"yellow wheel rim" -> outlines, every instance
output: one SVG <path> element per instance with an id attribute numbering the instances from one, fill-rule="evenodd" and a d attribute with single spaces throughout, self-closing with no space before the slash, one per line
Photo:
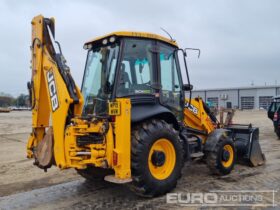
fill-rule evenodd
<path id="1" fill-rule="evenodd" d="M 169 140 L 162 138 L 154 142 L 150 149 L 149 153 L 148 162 L 149 170 L 153 177 L 159 180 L 163 180 L 169 177 L 173 170 L 175 166 L 176 160 L 176 155 L 175 150 L 173 145 Z"/>
<path id="2" fill-rule="evenodd" d="M 222 159 L 222 165 L 226 168 L 230 167 L 232 165 L 234 158 L 234 152 L 232 146 L 227 144 L 228 145 L 224 145 L 223 149 L 223 153 L 224 151 L 228 152 L 229 156 L 227 161 L 223 161 Z"/>

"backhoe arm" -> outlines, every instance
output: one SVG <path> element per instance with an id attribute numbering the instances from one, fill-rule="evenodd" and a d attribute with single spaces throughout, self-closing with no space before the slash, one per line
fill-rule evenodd
<path id="1" fill-rule="evenodd" d="M 67 125 L 74 116 L 80 116 L 82 111 L 83 103 L 83 98 L 80 91 L 71 76 L 69 67 L 67 66 L 58 43 L 59 53 L 55 48 L 54 38 L 55 30 L 55 23 L 53 18 L 48 19 L 40 15 L 32 19 L 32 44 L 31 48 L 32 56 L 32 75 L 31 82 L 28 83 L 28 86 L 31 98 L 32 110 L 32 132 L 29 138 L 27 148 L 27 157 L 30 158 L 35 157 L 35 164 L 38 158 L 48 158 L 44 156 L 40 156 L 40 151 L 44 155 L 53 156 L 47 152 L 46 145 L 51 145 L 54 147 L 49 152 L 54 151 L 54 157 L 56 165 L 63 167 L 65 164 L 65 152 L 64 148 L 65 130 Z M 50 167 L 46 164 L 38 167 L 45 168 Z M 46 132 L 48 128 L 50 132 Z"/>

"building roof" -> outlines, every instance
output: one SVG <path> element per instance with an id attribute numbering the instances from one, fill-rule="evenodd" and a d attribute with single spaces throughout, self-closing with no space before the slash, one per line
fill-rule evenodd
<path id="1" fill-rule="evenodd" d="M 235 90 L 241 90 L 256 89 L 263 89 L 276 88 L 280 88 L 280 85 L 269 85 L 265 86 L 253 86 L 237 87 L 221 88 L 217 88 L 201 89 L 194 89 L 193 91 L 220 91 Z"/>
<path id="2" fill-rule="evenodd" d="M 175 40 L 172 40 L 162 36 L 156 34 L 143 32 L 121 31 L 117 32 L 115 32 L 102 36 L 95 38 L 85 43 L 85 45 L 95 42 L 108 37 L 114 36 L 131 37 L 146 38 L 150 39 L 154 39 L 169 43 L 170 44 L 174 46 L 178 47 L 178 46 Z"/>

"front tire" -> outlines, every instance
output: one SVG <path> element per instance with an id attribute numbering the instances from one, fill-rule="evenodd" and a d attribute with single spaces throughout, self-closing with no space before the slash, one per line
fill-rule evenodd
<path id="1" fill-rule="evenodd" d="M 233 169 L 235 164 L 236 156 L 236 154 L 234 144 L 232 140 L 228 138 L 221 138 L 217 143 L 213 151 L 207 152 L 206 157 L 206 161 L 207 165 L 212 173 L 218 175 L 226 175 L 230 173 Z"/>
<path id="2" fill-rule="evenodd" d="M 176 187 L 177 181 L 181 176 L 181 172 L 184 162 L 184 154 L 183 145 L 179 138 L 179 134 L 173 127 L 162 120 L 151 120 L 143 123 L 133 128 L 132 133 L 132 162 L 131 164 L 133 181 L 130 188 L 139 195 L 146 197 L 152 197 L 164 194 Z"/>

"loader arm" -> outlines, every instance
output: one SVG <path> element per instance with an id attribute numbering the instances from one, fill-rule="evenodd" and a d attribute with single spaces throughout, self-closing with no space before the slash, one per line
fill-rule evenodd
<path id="1" fill-rule="evenodd" d="M 187 128 L 189 131 L 189 133 L 193 133 L 198 135 L 203 141 L 204 144 L 206 140 L 208 135 L 216 129 L 218 125 L 216 119 L 211 119 L 205 108 L 203 100 L 200 98 L 193 98 L 189 103 L 189 99 L 186 99 L 185 103 L 184 116 L 184 123 Z"/>
<path id="2" fill-rule="evenodd" d="M 211 114 L 209 108 L 204 104 L 203 100 L 199 97 L 190 100 L 186 98 L 186 103 L 184 111 L 184 123 L 190 136 L 195 136 L 199 137 L 202 141 L 204 151 L 213 152 L 218 144 L 223 135 L 228 136 L 233 142 L 235 148 L 237 152 L 237 161 L 245 163 L 251 166 L 256 166 L 264 164 L 265 160 L 265 156 L 262 152 L 259 142 L 259 128 L 253 127 L 250 123 L 249 125 L 235 124 L 230 123 L 234 114 L 234 110 L 223 109 L 220 113 L 222 116 L 224 111 L 228 114 L 224 124 L 222 117 L 220 123 L 215 116 Z"/>
<path id="3" fill-rule="evenodd" d="M 32 56 L 32 73 L 31 82 L 28 83 L 28 86 L 31 98 L 32 110 L 32 132 L 30 135 L 27 146 L 27 157 L 30 158 L 34 157 L 34 150 L 39 143 L 44 139 L 47 132 L 53 144 L 54 157 L 56 165 L 65 165 L 65 151 L 64 149 L 65 129 L 67 125 L 74 116 L 80 116 L 82 111 L 83 103 L 83 98 L 81 93 L 71 76 L 69 67 L 66 64 L 66 62 L 61 52 L 60 45 L 58 52 L 55 49 L 55 44 L 53 39 L 55 33 L 54 28 L 54 18 L 48 19 L 40 15 L 33 18 L 32 22 L 32 44 L 31 48 Z M 46 131 L 52 127 L 49 132 Z"/>

